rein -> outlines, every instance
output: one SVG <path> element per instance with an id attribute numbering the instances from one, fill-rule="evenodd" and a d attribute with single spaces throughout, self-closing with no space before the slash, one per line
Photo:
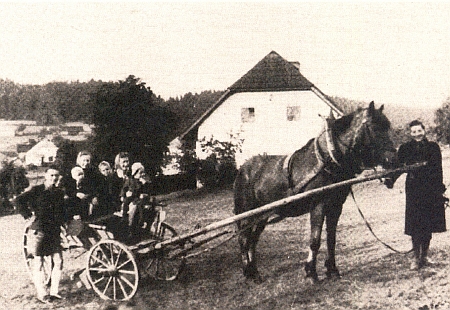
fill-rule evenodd
<path id="1" fill-rule="evenodd" d="M 387 248 L 396 253 L 405 255 L 410 253 L 414 250 L 412 249 L 408 251 L 401 251 L 394 248 L 390 245 L 383 241 L 374 233 L 373 229 L 370 224 L 365 217 L 356 201 L 352 188 L 350 188 L 350 192 L 353 200 L 358 211 L 365 223 L 365 224 L 371 233 L 375 238 L 378 241 Z"/>

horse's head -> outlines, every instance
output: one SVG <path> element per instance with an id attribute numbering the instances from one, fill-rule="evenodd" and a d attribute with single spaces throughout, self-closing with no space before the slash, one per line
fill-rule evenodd
<path id="1" fill-rule="evenodd" d="M 378 109 L 376 109 L 372 100 L 368 108 L 359 109 L 349 116 L 350 120 L 350 125 L 343 139 L 348 139 L 347 144 L 349 145 L 355 161 L 358 163 L 360 169 L 370 168 L 379 165 L 384 167 L 388 167 L 395 157 L 395 150 L 394 145 L 389 136 L 390 122 L 387 117 L 383 114 L 383 105 Z"/>

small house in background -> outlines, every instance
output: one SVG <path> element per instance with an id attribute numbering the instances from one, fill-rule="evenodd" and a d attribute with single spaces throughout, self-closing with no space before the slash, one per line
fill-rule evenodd
<path id="1" fill-rule="evenodd" d="M 64 127 L 69 128 L 71 128 L 71 130 L 77 131 L 80 133 L 88 133 L 88 134 L 92 132 L 92 126 L 86 123 L 80 122 L 68 122 L 64 124 Z"/>
<path id="2" fill-rule="evenodd" d="M 79 133 L 84 131 L 83 126 L 61 126 L 61 134 L 64 135 L 75 136 L 79 134 Z"/>
<path id="3" fill-rule="evenodd" d="M 25 158 L 25 165 L 31 165 L 40 166 L 53 163 L 55 161 L 58 148 L 50 139 L 47 138 L 42 140 L 35 145 L 26 153 Z"/>
<path id="4" fill-rule="evenodd" d="M 19 129 L 23 127 L 24 128 L 27 126 L 32 126 L 36 125 L 36 121 L 18 120 L 8 120 L 0 119 L 0 129 L 1 127 L 0 133 L 0 137 L 14 137 Z"/>
<path id="5" fill-rule="evenodd" d="M 272 51 L 230 87 L 226 91 L 219 100 L 208 109 L 193 125 L 180 135 L 179 139 L 185 141 L 188 145 L 196 141 L 196 153 L 199 158 L 205 158 L 198 141 L 212 139 L 224 142 L 232 142 L 236 136 L 243 140 L 242 153 L 236 153 L 236 161 L 239 167 L 247 159 L 257 154 L 282 155 L 291 153 L 305 145 L 310 139 L 316 137 L 322 129 L 324 124 L 320 115 L 327 116 L 334 112 L 336 116 L 342 115 L 342 111 L 322 92 L 300 73 L 300 64 L 296 62 L 289 62 L 276 53 Z"/>

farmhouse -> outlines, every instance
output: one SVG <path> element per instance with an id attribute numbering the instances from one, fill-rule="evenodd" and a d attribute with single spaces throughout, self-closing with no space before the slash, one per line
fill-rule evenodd
<path id="1" fill-rule="evenodd" d="M 308 140 L 318 135 L 323 127 L 323 121 L 320 115 L 327 116 L 332 112 L 342 116 L 340 109 L 322 92 L 300 73 L 300 64 L 296 62 L 289 62 L 276 53 L 272 51 L 243 76 L 227 89 L 221 98 L 214 104 L 190 127 L 178 139 L 185 141 L 197 141 L 196 152 L 199 158 L 204 158 L 198 141 L 204 138 L 222 141 L 232 141 L 232 136 L 243 138 L 242 153 L 235 154 L 238 167 L 247 159 L 254 155 L 261 154 L 278 155 L 289 154 L 305 145 Z"/>
<path id="2" fill-rule="evenodd" d="M 25 164 L 30 165 L 32 164 L 37 166 L 41 166 L 44 164 L 48 164 L 54 162 L 58 148 L 53 142 L 48 139 L 43 139 L 35 145 L 26 153 L 25 158 Z"/>

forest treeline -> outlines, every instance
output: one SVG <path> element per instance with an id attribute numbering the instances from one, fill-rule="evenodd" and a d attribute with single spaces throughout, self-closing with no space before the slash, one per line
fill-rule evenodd
<path id="1" fill-rule="evenodd" d="M 155 93 L 138 78 L 131 75 L 122 81 L 109 81 L 93 80 L 86 82 L 53 82 L 42 85 L 35 85 L 19 84 L 9 80 L 0 79 L 0 118 L 8 120 L 34 120 L 39 125 L 59 125 L 67 122 L 80 121 L 94 125 L 98 128 L 93 132 L 101 136 L 102 141 L 98 141 L 110 152 L 116 151 L 121 146 L 109 145 L 114 134 L 116 138 L 123 130 L 128 131 L 136 136 L 135 132 L 151 136 L 149 141 L 144 141 L 150 147 L 162 150 L 162 146 L 180 134 L 196 121 L 211 105 L 217 101 L 224 92 L 208 90 L 200 93 L 188 93 L 182 96 L 165 100 Z M 439 140 L 448 143 L 450 139 L 450 112 L 449 99 L 436 111 L 431 110 L 423 111 L 411 109 L 407 110 L 386 105 L 388 116 L 393 124 L 394 133 L 401 136 L 408 118 L 418 118 L 423 119 Z M 359 106 L 363 106 L 368 103 L 337 97 L 330 97 L 346 114 Z M 155 142 L 155 134 L 160 136 L 161 142 Z M 142 142 L 132 138 L 128 144 Z M 415 111 L 415 115 L 408 116 L 409 111 Z M 130 134 L 126 134 L 122 139 L 128 139 Z"/>
<path id="2" fill-rule="evenodd" d="M 92 80 L 88 82 L 52 82 L 42 85 L 19 84 L 7 79 L 0 79 L 0 118 L 7 120 L 31 120 L 36 121 L 38 125 L 58 125 L 69 122 L 79 121 L 92 124 L 94 115 L 94 107 L 96 103 L 97 95 L 100 90 L 118 83 L 113 81 L 105 82 Z M 151 93 L 151 100 L 148 104 L 158 106 L 162 109 L 168 109 L 179 121 L 173 129 L 175 133 L 187 128 L 191 124 L 191 120 L 195 120 L 220 97 L 223 91 L 204 91 L 198 94 L 188 93 L 182 96 L 165 100 L 155 94 L 148 88 Z M 128 77 L 140 82 L 140 78 Z"/>

